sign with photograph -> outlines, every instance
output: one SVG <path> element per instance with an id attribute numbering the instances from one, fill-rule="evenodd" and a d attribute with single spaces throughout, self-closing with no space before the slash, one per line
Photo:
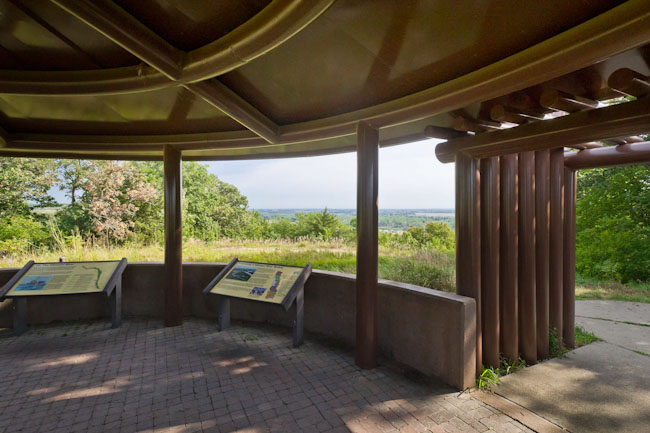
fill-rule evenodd
<path id="1" fill-rule="evenodd" d="M 106 261 L 94 262 L 34 263 L 28 268 L 22 277 L 15 282 L 5 295 L 7 297 L 37 296 L 102 292 L 121 261 Z"/>
<path id="2" fill-rule="evenodd" d="M 290 293 L 302 275 L 304 280 L 307 268 L 252 262 L 234 260 L 225 270 L 225 275 L 219 275 L 215 285 L 209 289 L 207 293 L 256 300 L 277 304 L 283 304 L 285 299 Z"/>

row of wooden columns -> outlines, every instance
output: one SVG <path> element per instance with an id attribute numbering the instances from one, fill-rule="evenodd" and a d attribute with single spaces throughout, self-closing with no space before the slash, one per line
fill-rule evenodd
<path id="1" fill-rule="evenodd" d="M 475 298 L 477 305 L 476 323 L 477 329 L 476 351 L 478 372 L 482 365 L 499 366 L 501 357 L 512 360 L 521 357 L 531 364 L 549 357 L 549 333 L 552 328 L 568 348 L 574 346 L 575 258 L 575 172 L 564 167 L 563 148 L 487 158 L 479 160 L 458 153 L 456 160 L 457 290 L 459 294 Z"/>

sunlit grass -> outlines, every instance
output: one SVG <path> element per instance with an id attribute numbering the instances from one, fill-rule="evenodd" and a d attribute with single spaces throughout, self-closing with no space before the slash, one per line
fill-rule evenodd
<path id="1" fill-rule="evenodd" d="M 215 242 L 210 242 L 188 239 L 183 243 L 183 262 L 229 262 L 235 257 L 247 261 L 268 262 L 302 266 L 309 264 L 316 269 L 355 274 L 356 270 L 356 246 L 348 242 L 337 240 L 301 240 L 295 241 L 273 240 L 226 240 Z M 379 278 L 403 282 L 450 292 L 455 291 L 455 262 L 453 253 L 412 249 L 391 248 L 381 246 L 379 250 Z M 30 260 L 38 262 L 56 262 L 62 256 L 68 261 L 79 261 L 86 260 L 95 261 L 120 259 L 125 256 L 129 262 L 161 262 L 164 258 L 164 247 L 158 244 L 146 245 L 132 243 L 120 246 L 108 246 L 74 243 L 68 243 L 53 251 L 45 249 L 26 251 L 18 255 L 0 257 L 0 267 L 20 267 Z"/>
<path id="2" fill-rule="evenodd" d="M 580 278 L 578 277 L 576 283 L 576 299 L 583 300 L 608 300 L 633 302 L 650 303 L 650 283 L 632 283 L 624 284 L 617 282 L 603 282 Z"/>
<path id="3" fill-rule="evenodd" d="M 300 239 L 295 241 L 285 240 L 224 240 L 209 242 L 192 239 L 186 239 L 183 246 L 183 261 L 188 262 L 229 262 L 234 256 L 242 260 L 278 263 L 301 266 L 311 264 L 313 268 L 354 274 L 356 270 L 356 245 L 339 239 L 327 240 Z M 455 258 L 453 252 L 449 252 L 394 246 L 379 246 L 379 278 L 403 282 L 450 292 L 455 292 Z M 164 258 L 164 246 L 159 244 L 128 243 L 124 245 L 98 245 L 81 241 L 80 237 L 59 241 L 60 247 L 50 250 L 45 248 L 25 250 L 18 254 L 0 257 L 0 267 L 21 267 L 29 260 L 40 262 L 53 262 L 62 257 L 69 261 L 89 260 L 94 261 L 120 259 L 125 256 L 130 262 L 162 262 Z M 614 282 L 602 282 L 589 280 L 578 277 L 576 287 L 576 300 L 613 300 L 650 303 L 650 283 L 623 284 Z"/>

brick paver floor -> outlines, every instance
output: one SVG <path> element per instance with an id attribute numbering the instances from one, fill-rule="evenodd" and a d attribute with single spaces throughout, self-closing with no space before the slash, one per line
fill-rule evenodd
<path id="1" fill-rule="evenodd" d="M 0 433 L 19 432 L 262 432 L 474 432 L 478 431 L 511 432 L 532 431 L 505 415 L 464 393 L 410 379 L 389 365 L 365 372 L 356 367 L 350 352 L 308 337 L 300 349 L 291 348 L 291 330 L 280 328 L 236 325 L 221 333 L 216 331 L 215 323 L 189 318 L 182 327 L 164 328 L 158 320 L 128 320 L 118 329 L 112 330 L 106 321 L 34 327 L 21 337 L 14 337 L 6 330 L 0 336 Z"/>

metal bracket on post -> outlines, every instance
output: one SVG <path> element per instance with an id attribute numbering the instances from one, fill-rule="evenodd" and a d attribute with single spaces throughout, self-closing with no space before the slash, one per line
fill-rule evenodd
<path id="1" fill-rule="evenodd" d="M 27 298 L 23 296 L 24 297 L 17 297 L 13 298 L 13 308 L 14 312 L 13 323 L 13 332 L 15 336 L 19 336 L 26 332 L 28 327 L 27 324 Z"/>
<path id="2" fill-rule="evenodd" d="M 221 295 L 217 295 L 218 311 L 218 331 L 222 331 L 230 326 L 231 321 L 230 318 L 230 297 Z"/>
<path id="3" fill-rule="evenodd" d="M 294 302 L 295 310 L 294 308 L 293 327 L 293 348 L 298 347 L 302 345 L 304 341 L 304 285 L 302 285 L 297 292 L 296 297 Z"/>
<path id="4" fill-rule="evenodd" d="M 122 281 L 121 276 L 116 283 L 116 285 L 110 296 L 111 311 L 112 323 L 112 328 L 116 328 L 120 326 L 122 321 L 121 305 L 122 291 Z"/>

